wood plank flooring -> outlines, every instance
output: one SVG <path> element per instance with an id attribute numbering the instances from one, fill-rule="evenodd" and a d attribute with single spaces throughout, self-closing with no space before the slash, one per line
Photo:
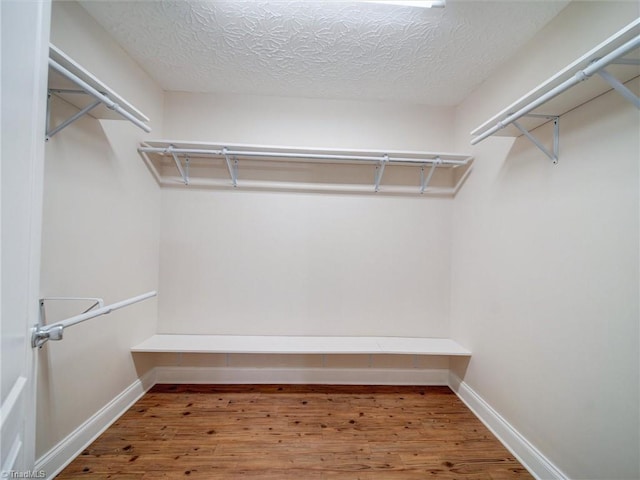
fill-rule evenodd
<path id="1" fill-rule="evenodd" d="M 505 480 L 533 478 L 447 387 L 275 385 L 156 385 L 113 425 L 56 477 L 61 480 L 76 478 L 138 480 L 185 478 L 214 479 L 429 479 Z"/>

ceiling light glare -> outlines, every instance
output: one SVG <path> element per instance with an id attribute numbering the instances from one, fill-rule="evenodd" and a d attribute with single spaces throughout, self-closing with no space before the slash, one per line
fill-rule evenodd
<path id="1" fill-rule="evenodd" d="M 389 4 L 390 5 L 407 6 L 421 8 L 441 8 L 445 7 L 446 0 L 363 0 L 369 3 Z"/>

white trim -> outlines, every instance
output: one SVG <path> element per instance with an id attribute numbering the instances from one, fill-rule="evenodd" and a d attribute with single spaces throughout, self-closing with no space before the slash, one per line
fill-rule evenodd
<path id="1" fill-rule="evenodd" d="M 71 433 L 48 452 L 36 461 L 35 470 L 47 472 L 46 479 L 52 479 L 136 402 L 156 383 L 155 369 L 152 369 L 140 378 L 136 380 L 128 387 Z"/>
<path id="2" fill-rule="evenodd" d="M 27 397 L 29 380 L 25 377 L 21 376 L 16 379 L 0 409 L 0 444 L 3 448 L 1 457 L 2 471 L 1 473 L 3 477 L 13 470 L 22 470 L 24 466 L 29 464 L 24 459 L 25 449 L 24 439 L 26 434 L 24 430 L 27 415 L 25 406 L 28 402 Z"/>
<path id="3" fill-rule="evenodd" d="M 5 400 L 0 407 L 0 431 L 4 428 L 6 420 L 10 418 L 18 400 L 21 396 L 27 383 L 27 378 L 20 376 L 15 382 Z"/>
<path id="4" fill-rule="evenodd" d="M 165 366 L 156 368 L 156 383 L 181 383 L 218 384 L 270 384 L 274 383 L 295 384 L 395 385 L 448 385 L 448 369 L 413 369 L 331 368 L 240 368 L 218 367 L 183 367 Z"/>
<path id="5" fill-rule="evenodd" d="M 23 444 L 20 437 L 16 437 L 4 463 L 2 467 L 2 474 L 3 478 L 7 473 L 12 472 L 16 470 L 16 462 L 22 450 Z"/>
<path id="6" fill-rule="evenodd" d="M 25 448 L 24 440 L 26 432 L 24 430 L 25 423 L 28 421 L 28 413 L 26 409 L 28 390 L 28 379 L 23 376 L 19 376 L 14 383 L 5 400 L 0 407 L 0 446 L 2 446 L 1 464 L 2 468 L 2 475 L 13 470 L 22 470 L 27 463 L 24 458 Z"/>
<path id="7" fill-rule="evenodd" d="M 465 404 L 536 479 L 543 480 L 551 479 L 556 480 L 569 480 L 567 476 L 534 446 L 467 384 L 450 371 L 449 376 L 449 386 Z"/>
<path id="8" fill-rule="evenodd" d="M 34 464 L 36 437 L 35 404 L 36 365 L 30 343 L 30 328 L 36 321 L 38 313 L 38 298 L 40 279 L 40 260 L 43 201 L 42 203 L 45 147 L 44 141 L 47 99 L 47 73 L 46 64 L 50 26 L 51 0 L 42 0 L 35 2 L 1 2 L 2 25 L 1 40 L 4 66 L 20 64 L 21 68 L 2 68 L 2 87 L 12 95 L 4 95 L 1 104 L 2 117 L 8 114 L 13 128 L 3 128 L 1 153 L 2 159 L 2 187 L 12 186 L 2 191 L 4 199 L 1 211 L 3 232 L 2 252 L 14 260 L 2 264 L 2 272 L 12 281 L 2 284 L 2 322 L 1 362 L 13 365 L 5 382 L 21 382 L 14 398 L 3 407 L 3 420 L 0 434 L 2 447 L 3 469 L 9 462 L 16 471 L 29 470 Z M 16 290 L 13 294 L 6 287 L 10 282 Z M 9 454 L 17 456 L 10 462 L 6 459 Z M 9 45 L 20 45 L 20 48 L 4 48 Z"/>

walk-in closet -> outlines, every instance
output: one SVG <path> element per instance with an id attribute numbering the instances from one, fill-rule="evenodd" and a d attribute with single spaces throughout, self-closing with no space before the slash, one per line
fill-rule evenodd
<path id="1" fill-rule="evenodd" d="M 430 2 L 304 1 L 131 1 L 1 0 L 2 29 L 2 408 L 0 469 L 9 478 L 215 478 L 510 478 L 628 480 L 640 477 L 640 5 L 631 1 L 434 1 Z"/>

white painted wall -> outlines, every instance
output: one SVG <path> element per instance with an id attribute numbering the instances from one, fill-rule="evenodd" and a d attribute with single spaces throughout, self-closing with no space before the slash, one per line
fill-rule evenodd
<path id="1" fill-rule="evenodd" d="M 628 479 L 640 477 L 639 460 L 639 195 L 640 121 L 637 110 L 615 93 L 609 93 L 561 117 L 560 162 L 556 167 L 526 139 L 490 138 L 472 149 L 476 159 L 474 173 L 454 201 L 453 224 L 451 325 L 453 337 L 474 351 L 467 369 L 457 364 L 453 371 L 571 479 Z M 634 19 L 640 13 L 636 2 L 573 2 L 525 48 L 458 108 L 457 147 L 464 148 L 470 140 L 469 131 L 556 71 Z M 543 127 L 534 133 L 550 144 L 550 132 Z"/>
<path id="2" fill-rule="evenodd" d="M 162 191 L 162 212 L 159 332 L 168 333 L 448 336 L 451 198 L 394 197 L 301 193 L 276 193 L 200 190 L 192 188 L 175 188 Z M 453 111 L 394 104 L 167 93 L 165 107 L 167 137 L 185 140 L 347 148 L 377 148 L 451 151 Z"/>
<path id="3" fill-rule="evenodd" d="M 137 145 L 145 136 L 144 132 L 126 121 L 99 121 L 86 116 L 53 137 L 46 146 L 41 292 L 42 296 L 101 296 L 107 304 L 157 288 L 159 244 L 159 189 L 136 152 Z M 62 342 L 50 342 L 39 353 L 39 361 L 37 453 L 41 456 L 145 373 L 145 365 L 135 365 L 129 348 L 156 331 L 157 301 L 153 299 L 67 329 Z M 163 92 L 110 38 L 77 4 L 70 2 L 53 2 L 51 41 L 148 115 L 156 132 L 162 131 Z M 66 306 L 51 303 L 47 310 L 48 322 L 78 313 L 89 305 L 72 304 Z M 77 110 L 54 97 L 52 109 L 54 125 Z"/>
<path id="4" fill-rule="evenodd" d="M 392 198 L 284 193 L 226 192 L 168 189 L 162 193 L 161 282 L 159 329 L 161 333 L 204 333 L 215 334 L 448 336 L 450 199 Z"/>
<path id="5" fill-rule="evenodd" d="M 381 102 L 373 102 L 208 94 L 197 94 L 181 92 L 167 92 L 165 99 L 165 136 L 170 139 L 310 147 L 395 150 L 448 151 L 452 150 L 454 113 L 452 108 Z"/>

